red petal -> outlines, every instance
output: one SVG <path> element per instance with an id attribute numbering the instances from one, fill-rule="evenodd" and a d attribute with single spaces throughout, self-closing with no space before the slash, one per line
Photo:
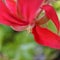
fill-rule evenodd
<path id="1" fill-rule="evenodd" d="M 5 3 L 4 5 L 2 1 L 0 1 L 0 24 L 2 24 L 11 25 L 9 26 L 17 24 L 15 25 L 26 25 L 28 23 L 24 22 L 17 17 L 11 13 L 5 5 Z"/>
<path id="2" fill-rule="evenodd" d="M 59 28 L 59 20 L 55 11 L 53 7 L 49 5 L 45 5 L 41 8 L 43 8 L 44 11 L 45 9 L 46 16 L 53 21 L 57 28 L 58 30 Z"/>
<path id="3" fill-rule="evenodd" d="M 16 25 L 14 26 L 15 25 L 11 26 L 12 29 L 16 31 L 21 31 L 26 30 L 27 26 L 22 26 Z"/>
<path id="4" fill-rule="evenodd" d="M 17 11 L 16 4 L 15 0 L 4 0 L 5 4 L 10 11 L 15 14 L 17 14 Z"/>
<path id="5" fill-rule="evenodd" d="M 26 22 L 26 20 L 30 23 L 31 23 L 33 19 L 35 14 L 39 8 L 43 1 L 44 0 L 18 0 L 17 4 L 18 2 L 18 13 L 22 14 L 22 15 L 25 20 Z"/>
<path id="6" fill-rule="evenodd" d="M 38 27 L 40 26 L 35 26 L 37 27 L 34 27 L 32 32 L 34 36 L 37 43 L 42 45 L 47 46 L 53 48 L 60 49 L 60 37 L 57 35 L 48 30 L 49 29 Z"/>

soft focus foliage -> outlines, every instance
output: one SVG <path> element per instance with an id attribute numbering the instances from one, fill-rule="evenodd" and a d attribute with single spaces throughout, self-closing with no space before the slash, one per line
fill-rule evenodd
<path id="1" fill-rule="evenodd" d="M 9 27 L 4 25 L 0 25 L 0 60 L 52 60 L 56 58 L 56 56 L 57 58 L 60 51 L 57 51 L 57 50 L 46 47 L 43 47 L 35 43 L 34 39 L 32 34 L 27 32 L 27 31 L 18 32 L 14 31 Z M 53 5 L 55 8 L 60 19 L 60 1 L 57 1 L 59 2 L 53 3 Z M 48 28 L 50 29 L 54 32 L 56 32 L 56 28 L 55 28 L 53 23 L 50 21 L 48 23 L 43 26 L 45 27 L 46 26 L 50 27 Z"/>

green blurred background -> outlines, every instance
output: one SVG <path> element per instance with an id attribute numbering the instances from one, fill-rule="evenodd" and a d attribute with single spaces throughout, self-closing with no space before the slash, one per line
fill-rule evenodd
<path id="1" fill-rule="evenodd" d="M 27 32 L 27 31 L 18 32 L 14 31 L 9 27 L 4 25 L 0 25 L 0 60 L 60 60 L 60 51 L 55 49 L 53 49 L 46 47 L 41 46 L 37 44 L 36 43 L 34 40 L 33 35 L 32 34 Z M 56 10 L 56 11 L 58 15 L 60 20 L 60 1 L 58 1 L 52 4 Z M 54 26 L 52 22 L 48 22 L 48 25 L 49 29 L 52 29 L 52 31 L 56 32 L 56 28 Z"/>

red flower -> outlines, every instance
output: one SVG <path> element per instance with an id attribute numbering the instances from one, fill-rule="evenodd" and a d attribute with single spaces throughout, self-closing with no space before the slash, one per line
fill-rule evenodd
<path id="1" fill-rule="evenodd" d="M 43 28 L 40 26 L 38 25 L 40 24 L 44 24 L 45 23 L 50 19 L 53 21 L 57 28 L 58 31 L 59 29 L 59 21 L 55 11 L 53 7 L 47 4 L 42 3 L 45 1 L 43 0 L 3 0 L 5 1 L 1 0 L 0 1 L 0 24 L 4 24 L 10 26 L 15 30 L 17 31 L 21 31 L 25 29 L 30 29 L 28 30 L 32 29 L 32 32 L 34 36 L 37 43 L 42 45 L 51 47 L 52 48 L 60 49 L 60 37 L 56 34 L 45 28 Z M 45 16 L 44 16 L 38 20 L 35 18 L 39 15 L 38 14 L 42 12 L 44 9 L 45 13 Z"/>

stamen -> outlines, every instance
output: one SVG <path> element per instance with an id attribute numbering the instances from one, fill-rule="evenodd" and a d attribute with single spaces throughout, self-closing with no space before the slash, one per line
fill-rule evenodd
<path id="1" fill-rule="evenodd" d="M 32 25 L 28 25 L 26 29 L 28 33 L 32 33 L 32 28 L 36 25 L 34 24 Z"/>
<path id="2" fill-rule="evenodd" d="M 32 26 L 29 25 L 26 30 L 27 30 L 28 33 L 31 33 L 32 31 Z"/>

